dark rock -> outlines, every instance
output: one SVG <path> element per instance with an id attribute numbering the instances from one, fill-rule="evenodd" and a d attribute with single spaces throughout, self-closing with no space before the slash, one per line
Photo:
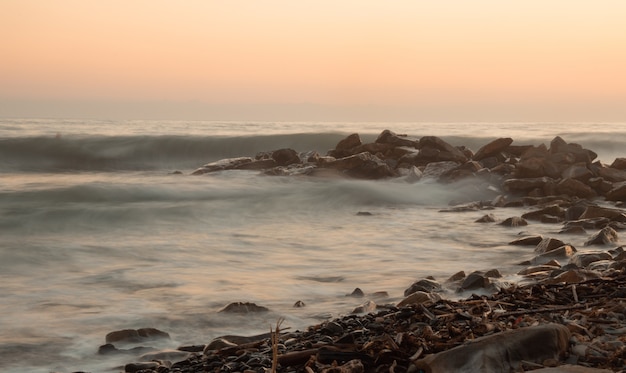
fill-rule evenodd
<path id="1" fill-rule="evenodd" d="M 540 265 L 548 263 L 557 258 L 568 258 L 575 254 L 577 251 L 574 246 L 568 245 L 563 245 L 563 246 L 542 254 L 536 256 L 529 261 L 522 262 L 521 265 Z"/>
<path id="2" fill-rule="evenodd" d="M 353 148 L 362 144 L 361 138 L 360 137 L 358 133 L 354 133 L 350 135 L 343 139 L 336 145 L 335 150 L 342 151 L 349 150 Z"/>
<path id="3" fill-rule="evenodd" d="M 582 215 L 578 218 L 581 220 L 602 218 L 606 218 L 610 220 L 615 221 L 626 222 L 626 215 L 624 211 L 620 209 L 609 208 L 593 205 L 588 205 Z"/>
<path id="4" fill-rule="evenodd" d="M 461 280 L 465 278 L 466 276 L 465 272 L 463 271 L 459 271 L 451 276 L 451 277 L 447 279 L 447 282 L 456 282 Z"/>
<path id="5" fill-rule="evenodd" d="M 377 307 L 376 303 L 370 300 L 368 300 L 354 309 L 353 308 L 352 314 L 367 313 L 371 313 L 376 311 Z"/>
<path id="6" fill-rule="evenodd" d="M 590 264 L 602 260 L 611 260 L 612 258 L 611 254 L 604 252 L 597 252 L 595 253 L 578 253 L 570 258 L 570 263 L 574 264 L 580 268 L 586 268 Z"/>
<path id="7" fill-rule="evenodd" d="M 510 372 L 520 370 L 521 363 L 525 361 L 536 363 L 541 363 L 550 358 L 559 359 L 565 356 L 569 348 L 570 333 L 567 327 L 559 324 L 546 324 L 526 328 L 522 328 L 503 332 L 488 336 L 478 338 L 467 343 L 436 354 L 428 355 L 424 358 L 415 362 L 417 368 L 425 372 L 435 373 L 452 372 Z"/>
<path id="8" fill-rule="evenodd" d="M 616 158 L 612 164 L 611 163 L 610 167 L 613 168 L 621 170 L 626 170 L 626 158 Z"/>
<path id="9" fill-rule="evenodd" d="M 306 305 L 303 301 L 299 300 L 295 302 L 293 306 L 295 308 L 301 308 L 306 306 Z"/>
<path id="10" fill-rule="evenodd" d="M 541 243 L 544 238 L 543 237 L 543 236 L 538 235 L 540 236 L 526 236 L 515 240 L 508 243 L 510 245 L 532 246 L 536 246 Z"/>
<path id="11" fill-rule="evenodd" d="M 215 162 L 209 163 L 194 171 L 191 175 L 201 175 L 207 173 L 219 171 L 224 170 L 234 169 L 246 163 L 253 162 L 253 159 L 249 157 L 240 157 L 234 158 L 223 159 Z"/>
<path id="12" fill-rule="evenodd" d="M 448 161 L 443 161 L 441 162 L 432 162 L 428 164 L 422 173 L 422 178 L 430 178 L 437 179 L 446 173 L 456 168 L 460 165 L 456 162 Z"/>
<path id="13" fill-rule="evenodd" d="M 554 238 L 546 237 L 547 238 L 543 238 L 541 242 L 536 246 L 534 251 L 539 254 L 547 253 L 548 252 L 558 248 L 566 244 L 562 241 Z"/>
<path id="14" fill-rule="evenodd" d="M 413 139 L 407 138 L 407 135 L 398 135 L 391 131 L 386 129 L 381 133 L 375 141 L 377 143 L 388 144 L 392 145 L 396 147 L 407 147 L 416 148 L 420 141 Z"/>
<path id="15" fill-rule="evenodd" d="M 621 183 L 617 183 L 613 184 L 613 186 L 611 190 L 606 193 L 606 199 L 610 201 L 619 201 L 626 202 L 626 182 L 619 182 Z"/>
<path id="16" fill-rule="evenodd" d="M 394 176 L 395 174 L 387 164 L 370 153 L 364 152 L 347 157 L 338 159 L 333 162 L 323 165 L 326 167 L 340 170 L 353 177 L 369 179 L 377 179 Z"/>
<path id="17" fill-rule="evenodd" d="M 480 218 L 476 220 L 475 221 L 475 222 L 482 223 L 488 223 L 495 222 L 496 220 L 495 215 L 491 214 L 486 214 L 488 215 L 484 215 Z"/>
<path id="18" fill-rule="evenodd" d="M 154 371 L 162 365 L 156 362 L 143 362 L 141 363 L 130 363 L 125 365 L 124 369 L 126 373 L 134 373 L 146 371 L 146 372 L 150 372 Z"/>
<path id="19" fill-rule="evenodd" d="M 519 192 L 527 192 L 531 190 L 536 188 L 543 189 L 546 185 L 550 183 L 555 184 L 553 179 L 546 177 L 538 177 L 534 178 L 529 178 L 519 179 L 515 178 L 506 180 L 503 185 L 504 190 L 514 193 Z"/>
<path id="20" fill-rule="evenodd" d="M 461 163 L 467 162 L 467 158 L 462 151 L 455 147 L 438 137 L 434 136 L 425 136 L 420 139 L 417 147 L 420 149 L 427 148 L 433 148 L 446 153 L 450 155 L 450 161 L 455 161 Z"/>
<path id="21" fill-rule="evenodd" d="M 512 144 L 513 140 L 512 138 L 499 138 L 485 145 L 478 150 L 473 156 L 473 160 L 478 161 L 482 160 L 486 158 L 490 157 L 502 152 Z"/>
<path id="22" fill-rule="evenodd" d="M 240 164 L 229 169 L 244 170 L 261 170 L 276 167 L 277 163 L 272 159 L 263 159 L 261 160 L 253 160 L 253 161 Z"/>
<path id="23" fill-rule="evenodd" d="M 529 225 L 527 221 L 521 217 L 514 216 L 516 217 L 510 217 L 501 222 L 500 225 L 511 227 L 516 227 Z"/>
<path id="24" fill-rule="evenodd" d="M 585 246 L 598 245 L 606 245 L 615 243 L 618 241 L 618 237 L 617 233 L 613 228 L 609 227 L 605 227 L 591 237 L 585 242 Z"/>
<path id="25" fill-rule="evenodd" d="M 427 292 L 425 293 L 437 292 L 442 290 L 442 285 L 438 282 L 434 280 L 429 279 L 425 278 L 427 279 L 422 279 L 414 283 L 408 288 L 404 292 L 405 297 L 409 295 L 418 291 Z"/>
<path id="26" fill-rule="evenodd" d="M 564 179 L 557 184 L 557 192 L 563 194 L 582 198 L 589 199 L 593 198 L 597 196 L 596 192 L 593 189 L 582 182 L 575 179 Z"/>
<path id="27" fill-rule="evenodd" d="M 229 304 L 217 312 L 223 313 L 221 312 L 228 313 L 240 313 L 244 314 L 248 313 L 265 312 L 269 311 L 269 309 L 265 307 L 256 305 L 255 303 L 245 302 L 234 302 Z"/>
<path id="28" fill-rule="evenodd" d="M 165 339 L 169 339 L 170 337 L 168 333 L 159 330 L 154 328 L 142 328 L 140 329 L 128 329 L 111 332 L 106 335 L 105 339 L 107 344 L 112 344 L 120 342 L 125 343 L 140 343 L 148 340 Z"/>
<path id="29" fill-rule="evenodd" d="M 607 167 L 600 167 L 597 172 L 599 176 L 609 181 L 614 182 L 622 182 L 626 181 L 626 170 L 621 170 L 613 168 Z"/>
<path id="30" fill-rule="evenodd" d="M 544 215 L 548 215 L 563 218 L 565 215 L 565 210 L 557 204 L 553 204 L 555 205 L 550 205 L 543 208 L 542 209 L 529 212 L 522 215 L 523 218 L 529 220 L 540 220 Z"/>
<path id="31" fill-rule="evenodd" d="M 586 182 L 594 176 L 592 172 L 587 168 L 586 164 L 581 163 L 579 164 L 575 164 L 569 167 L 563 171 L 561 175 L 563 179 L 573 179 L 581 181 Z"/>
<path id="32" fill-rule="evenodd" d="M 272 158 L 276 163 L 277 165 L 282 166 L 287 166 L 292 164 L 296 164 L 301 162 L 300 158 L 298 154 L 295 150 L 288 148 L 276 150 L 272 153 Z"/>
<path id="33" fill-rule="evenodd" d="M 365 294 L 364 293 L 360 288 L 355 288 L 351 294 L 349 294 L 349 296 L 354 297 L 364 297 Z"/>
<path id="34" fill-rule="evenodd" d="M 483 288 L 487 288 L 491 283 L 488 277 L 482 272 L 477 271 L 469 274 L 463 281 L 460 287 L 461 290 L 471 290 Z"/>
<path id="35" fill-rule="evenodd" d="M 402 307 L 410 305 L 414 305 L 432 303 L 438 302 L 441 298 L 440 296 L 434 293 L 418 291 L 407 296 L 401 301 L 397 305 L 397 307 Z"/>

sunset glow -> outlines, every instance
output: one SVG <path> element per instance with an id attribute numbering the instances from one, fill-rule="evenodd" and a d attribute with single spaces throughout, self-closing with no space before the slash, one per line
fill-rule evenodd
<path id="1" fill-rule="evenodd" d="M 268 105 L 272 110 L 259 119 L 281 119 L 281 108 L 291 105 L 313 105 L 334 120 L 332 108 L 350 114 L 355 107 L 378 107 L 377 115 L 409 120 L 429 120 L 492 119 L 531 120 L 626 120 L 626 35 L 623 24 L 626 14 L 624 1 L 540 1 L 506 2 L 490 0 L 468 1 L 293 1 L 166 1 L 4 0 L 0 6 L 0 116 L 25 116 L 30 102 L 62 102 L 70 109 L 73 103 L 114 103 L 112 108 L 128 103 L 170 102 L 173 109 L 190 101 L 211 107 L 229 104 L 233 111 L 219 114 L 225 118 L 211 118 L 211 108 L 199 111 L 209 119 L 247 119 L 236 116 L 239 109 Z M 355 110 L 353 119 L 365 119 Z"/>

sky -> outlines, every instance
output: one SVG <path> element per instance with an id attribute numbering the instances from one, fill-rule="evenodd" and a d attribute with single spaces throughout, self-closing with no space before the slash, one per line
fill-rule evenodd
<path id="1" fill-rule="evenodd" d="M 103 119 L 294 120 L 475 121 L 626 121 L 626 0 L 535 0 L 513 1 L 491 0 L 399 0 L 385 1 L 363 0 L 214 0 L 0 0 L 0 117 L 95 117 Z"/>

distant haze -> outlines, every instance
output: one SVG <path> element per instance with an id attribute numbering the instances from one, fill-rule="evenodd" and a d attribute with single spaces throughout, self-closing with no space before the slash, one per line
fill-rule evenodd
<path id="1" fill-rule="evenodd" d="M 399 0 L 391 2 L 363 0 L 330 1 L 324 0 L 211 1 L 119 0 L 3 0 L 0 4 L 0 117 L 77 117 L 127 119 L 427 121 L 626 121 L 626 2 L 619 0 L 598 1 L 557 0 L 549 1 L 448 0 L 436 1 Z"/>

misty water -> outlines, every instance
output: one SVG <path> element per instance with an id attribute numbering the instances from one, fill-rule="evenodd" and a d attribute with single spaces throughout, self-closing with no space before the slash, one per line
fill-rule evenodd
<path id="1" fill-rule="evenodd" d="M 115 371 L 124 364 L 136 360 L 135 356 L 103 356 L 96 354 L 107 333 L 120 329 L 154 327 L 169 333 L 172 340 L 151 346 L 166 348 L 205 343 L 223 334 L 251 335 L 264 332 L 280 317 L 286 318 L 284 325 L 297 330 L 349 312 L 369 298 L 380 304 L 398 303 L 408 285 L 428 275 L 442 281 L 456 272 L 499 268 L 507 281 L 516 281 L 517 263 L 534 255 L 528 248 L 506 245 L 521 233 L 554 234 L 560 227 L 532 222 L 528 227 L 507 228 L 494 224 L 484 225 L 473 222 L 488 212 L 501 219 L 522 214 L 526 209 L 501 209 L 458 213 L 442 212 L 453 201 L 491 200 L 499 191 L 480 181 L 442 185 L 426 179 L 413 184 L 402 178 L 377 181 L 326 178 L 265 176 L 255 171 L 226 171 L 198 176 L 190 175 L 193 170 L 211 161 L 289 147 L 299 151 L 315 150 L 324 154 L 349 133 L 359 132 L 364 141 L 373 141 L 384 128 L 413 136 L 438 135 L 454 145 L 464 145 L 473 150 L 498 137 L 512 137 L 517 145 L 548 143 L 557 135 L 597 152 L 601 161 L 609 163 L 624 152 L 626 124 L 362 123 L 305 123 L 48 120 L 1 119 L 0 130 L 0 371 L 13 372 Z M 218 313 L 228 302 L 252 302 L 270 309 L 268 313 L 237 316 Z M 564 240 L 582 247 L 581 236 L 559 236 Z M 367 293 L 365 298 L 345 297 L 357 287 Z M 368 294 L 385 290 L 390 297 L 370 298 Z M 305 302 L 305 308 L 293 308 L 295 301 Z"/>

